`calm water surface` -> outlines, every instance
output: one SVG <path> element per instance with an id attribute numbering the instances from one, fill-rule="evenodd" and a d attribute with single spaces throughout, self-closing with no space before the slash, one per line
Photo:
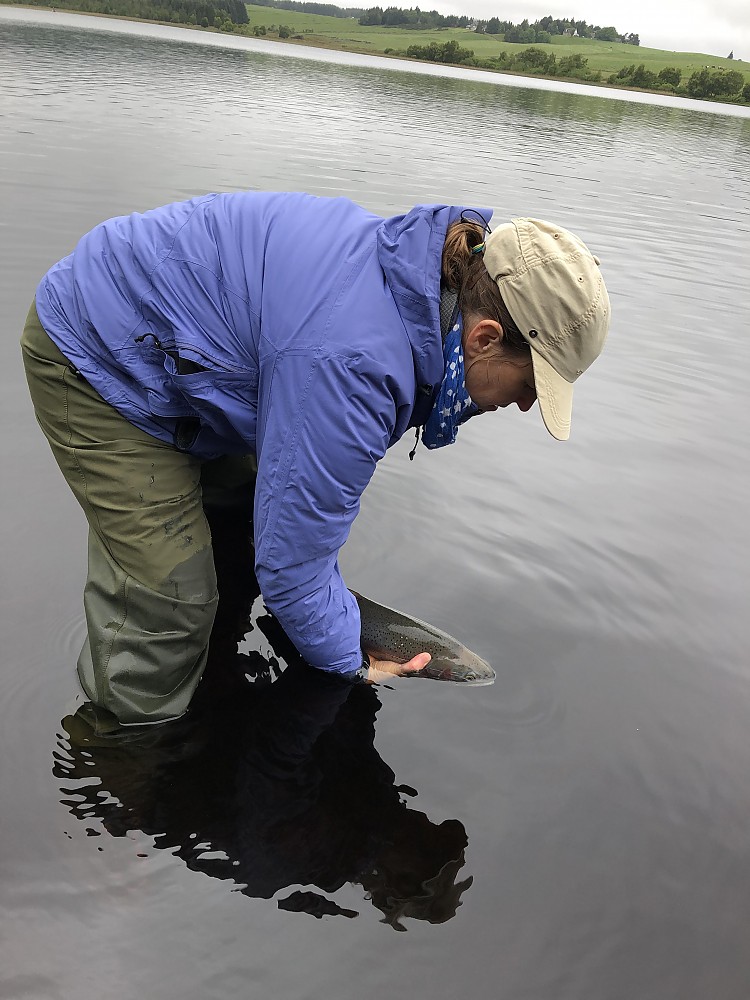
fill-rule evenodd
<path id="1" fill-rule="evenodd" d="M 747 372 L 750 368 L 750 119 L 735 112 L 487 82 L 469 74 L 383 68 L 378 61 L 293 52 L 150 26 L 35 12 L 0 10 L 0 362 L 5 515 L 3 519 L 2 804 L 0 867 L 0 996 L 16 998 L 344 998 L 494 996 L 509 1000 L 745 1000 L 750 992 L 750 714 Z M 68 717 L 78 704 L 73 665 L 83 636 L 84 522 L 51 460 L 27 400 L 16 342 L 38 279 L 92 224 L 203 191 L 289 188 L 348 196 L 385 215 L 432 200 L 491 206 L 500 217 L 547 216 L 581 233 L 602 259 L 615 314 L 609 347 L 578 388 L 573 441 L 561 446 L 546 435 L 537 414 L 501 413 L 463 427 L 458 447 L 408 461 L 406 440 L 380 465 L 342 559 L 349 585 L 446 628 L 495 664 L 497 684 L 473 691 L 423 681 L 361 692 L 341 706 L 333 694 L 283 679 L 164 744 L 140 749 L 81 747 Z M 284 648 L 261 618 L 243 646 L 250 658 Z"/>

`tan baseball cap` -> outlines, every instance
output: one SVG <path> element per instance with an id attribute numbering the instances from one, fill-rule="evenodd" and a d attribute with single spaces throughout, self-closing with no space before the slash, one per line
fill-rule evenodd
<path id="1" fill-rule="evenodd" d="M 609 299 L 599 267 L 599 261 L 579 238 L 567 230 L 541 220 L 522 218 L 498 226 L 485 240 L 484 264 L 497 284 L 511 316 L 531 348 L 537 396 L 543 420 L 549 432 L 558 440 L 567 440 L 570 433 L 573 384 L 601 353 L 608 331 L 611 311 Z"/>

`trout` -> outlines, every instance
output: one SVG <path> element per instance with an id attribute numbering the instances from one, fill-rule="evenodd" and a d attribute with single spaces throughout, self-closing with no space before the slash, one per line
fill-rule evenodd
<path id="1" fill-rule="evenodd" d="M 352 591 L 358 602 L 361 616 L 361 639 L 363 650 L 379 659 L 405 663 L 420 652 L 429 652 L 433 658 L 422 670 L 407 676 L 420 677 L 477 685 L 493 684 L 496 674 L 488 663 L 451 636 L 427 623 L 370 600 Z"/>

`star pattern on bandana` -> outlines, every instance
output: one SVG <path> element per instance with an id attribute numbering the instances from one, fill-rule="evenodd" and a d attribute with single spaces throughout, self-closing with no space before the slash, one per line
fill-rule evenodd
<path id="1" fill-rule="evenodd" d="M 464 361 L 461 342 L 462 325 L 460 317 L 448 334 L 443 345 L 444 364 L 444 376 L 437 397 L 422 433 L 422 440 L 426 447 L 433 449 L 454 443 L 458 432 L 459 425 L 475 413 L 477 409 L 466 390 L 464 376 Z"/>

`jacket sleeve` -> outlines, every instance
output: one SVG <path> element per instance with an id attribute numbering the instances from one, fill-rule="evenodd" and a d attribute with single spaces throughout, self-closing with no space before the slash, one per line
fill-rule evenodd
<path id="1" fill-rule="evenodd" d="M 387 374 L 369 359 L 309 351 L 289 352 L 276 356 L 267 386 L 261 390 L 258 430 L 258 474 L 255 499 L 256 574 L 264 600 L 304 659 L 314 667 L 347 675 L 361 666 L 359 609 L 340 574 L 337 557 L 360 506 L 360 498 L 392 436 L 396 409 Z"/>

